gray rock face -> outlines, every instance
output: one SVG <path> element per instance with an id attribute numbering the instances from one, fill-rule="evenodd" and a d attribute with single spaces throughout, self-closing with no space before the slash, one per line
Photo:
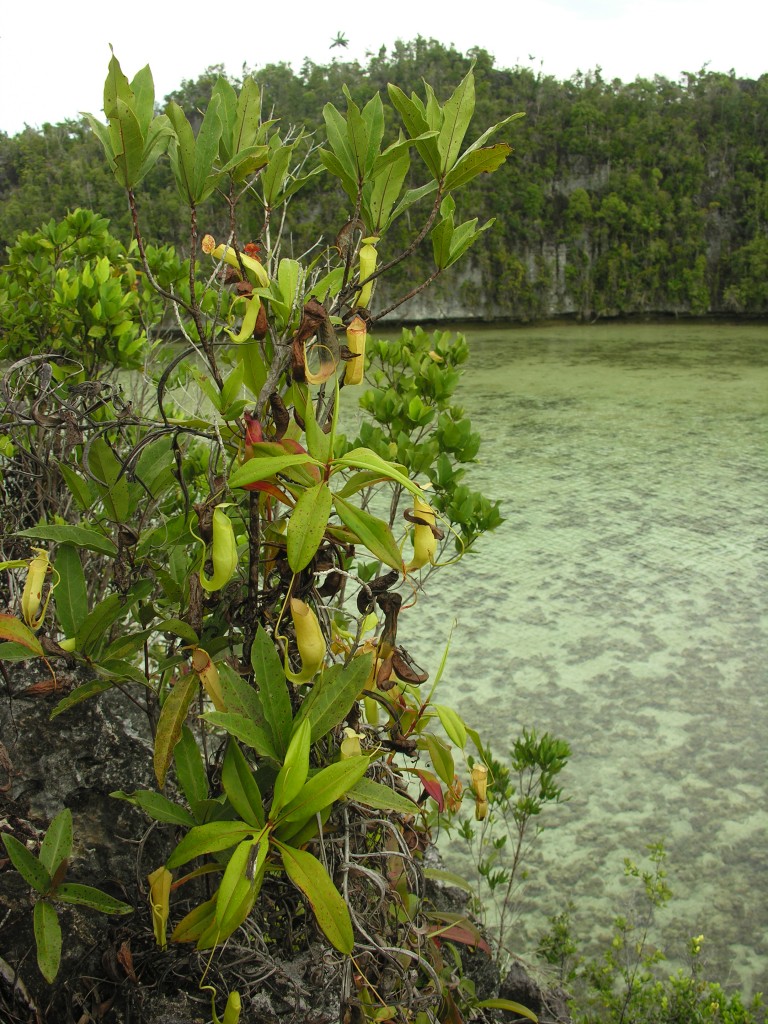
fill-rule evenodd
<path id="1" fill-rule="evenodd" d="M 152 751 L 146 717 L 117 690 L 78 706 L 50 722 L 49 715 L 62 693 L 45 696 L 25 696 L 23 690 L 37 679 L 35 670 L 19 663 L 9 672 L 11 695 L 6 688 L 0 701 L 0 763 L 4 777 L 0 782 L 0 830 L 13 835 L 37 856 L 43 835 L 54 816 L 66 806 L 73 812 L 74 845 L 66 880 L 92 885 L 136 907 L 136 915 L 148 915 L 143 892 L 138 891 L 137 877 L 163 862 L 167 845 L 156 830 L 140 848 L 139 843 L 147 830 L 147 819 L 131 805 L 108 796 L 115 789 L 131 790 L 152 787 Z M 98 1006 L 116 1002 L 117 993 L 131 983 L 117 956 L 133 925 L 132 917 L 113 917 L 72 906 L 58 906 L 63 942 L 61 969 L 54 986 L 48 986 L 38 971 L 32 928 L 33 897 L 28 886 L 3 855 L 0 866 L 0 1020 L 75 1022 Z M 77 685 L 91 677 L 83 676 L 65 681 Z"/>

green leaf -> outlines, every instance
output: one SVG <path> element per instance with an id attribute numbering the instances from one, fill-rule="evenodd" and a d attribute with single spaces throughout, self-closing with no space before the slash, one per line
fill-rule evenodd
<path id="1" fill-rule="evenodd" d="M 9 834 L 3 833 L 2 839 L 9 857 L 14 866 L 29 885 L 42 894 L 46 894 L 50 890 L 51 882 L 51 875 L 44 865 L 18 840 Z"/>
<path id="2" fill-rule="evenodd" d="M 532 1021 L 536 1024 L 538 1024 L 538 1018 L 536 1014 L 521 1004 L 514 1001 L 501 998 L 494 998 L 480 1001 L 474 1004 L 476 1007 L 507 1010 Z"/>
<path id="3" fill-rule="evenodd" d="M 216 905 L 216 922 L 221 927 L 222 931 L 218 941 L 222 941 L 225 930 L 225 924 L 238 913 L 251 888 L 251 882 L 246 877 L 247 866 L 254 844 L 250 839 L 240 842 L 232 854 L 228 862 L 217 894 Z"/>
<path id="4" fill-rule="evenodd" d="M 387 88 L 390 100 L 400 115 L 407 132 L 411 138 L 415 139 L 433 131 L 433 127 L 427 120 L 423 110 L 413 96 L 409 99 L 400 88 L 390 83 Z M 418 151 L 434 179 L 439 180 L 441 175 L 441 160 L 436 138 L 431 136 L 415 143 Z"/>
<path id="5" fill-rule="evenodd" d="M 73 544 L 63 544 L 56 551 L 54 567 L 61 577 L 55 591 L 55 602 L 58 621 L 66 637 L 73 637 L 88 615 L 88 601 L 85 577 L 80 556 Z"/>
<path id="6" fill-rule="evenodd" d="M 58 544 L 67 544 L 113 557 L 117 555 L 117 548 L 111 539 L 96 531 L 87 527 L 51 524 L 34 527 L 19 531 L 18 535 L 36 539 L 48 540 Z"/>
<path id="7" fill-rule="evenodd" d="M 144 152 L 144 137 L 139 122 L 131 105 L 118 98 L 116 105 L 116 116 L 109 118 L 109 132 L 113 154 L 114 173 L 119 183 L 126 189 L 132 189 L 138 181 Z"/>
<path id="8" fill-rule="evenodd" d="M 287 682 L 282 663 L 273 642 L 260 624 L 251 651 L 251 663 L 254 673 L 254 678 L 258 687 L 264 716 L 270 728 L 273 749 L 282 757 L 286 752 L 293 728 L 293 715 Z"/>
<path id="9" fill-rule="evenodd" d="M 153 763 L 158 785 L 162 788 L 165 783 L 165 778 L 173 756 L 173 751 L 181 736 L 182 729 L 189 707 L 199 688 L 199 677 L 194 673 L 188 673 L 177 678 L 175 683 L 166 698 L 161 709 L 155 737 Z"/>
<path id="10" fill-rule="evenodd" d="M 208 105 L 195 142 L 195 150 L 193 184 L 193 198 L 196 205 L 201 203 L 210 196 L 215 186 L 216 178 L 211 179 L 214 162 L 218 155 L 220 139 L 223 127 L 219 114 L 220 98 L 217 94 L 212 96 Z"/>
<path id="11" fill-rule="evenodd" d="M 327 464 L 331 454 L 331 436 L 323 431 L 317 422 L 314 405 L 311 393 L 307 388 L 307 398 L 304 409 L 304 417 L 308 450 L 311 456 L 323 464 Z"/>
<path id="12" fill-rule="evenodd" d="M 364 510 L 347 502 L 338 494 L 333 494 L 333 504 L 340 519 L 357 537 L 374 556 L 386 564 L 399 571 L 403 568 L 402 554 L 388 524 Z"/>
<path id="13" fill-rule="evenodd" d="M 151 124 L 146 138 L 143 159 L 136 181 L 137 186 L 154 166 L 167 149 L 173 134 L 169 119 L 163 114 L 155 118 Z"/>
<path id="14" fill-rule="evenodd" d="M 451 266 L 461 258 L 472 244 L 486 231 L 494 224 L 494 218 L 488 221 L 478 229 L 476 228 L 477 218 L 460 224 L 454 231 L 450 241 L 450 254 L 446 266 Z"/>
<path id="15" fill-rule="evenodd" d="M 449 871 L 439 869 L 427 868 L 424 871 L 424 877 L 453 886 L 460 889 L 465 892 L 472 894 L 473 890 L 472 887 L 463 876 Z"/>
<path id="16" fill-rule="evenodd" d="M 109 628 L 126 610 L 119 595 L 113 594 L 107 597 L 93 609 L 82 623 L 75 636 L 76 650 L 88 654 L 97 649 L 108 637 Z"/>
<path id="17" fill-rule="evenodd" d="M 73 468 L 61 462 L 57 462 L 57 467 L 62 476 L 67 487 L 74 498 L 77 504 L 82 511 L 87 511 L 95 500 L 95 491 L 92 491 L 88 482 L 77 472 Z M 117 553 L 116 550 L 110 553 Z"/>
<path id="18" fill-rule="evenodd" d="M 250 766 L 235 741 L 229 741 L 222 769 L 222 784 L 230 803 L 240 818 L 249 824 L 260 827 L 264 827 L 264 815 L 262 797 Z"/>
<path id="19" fill-rule="evenodd" d="M 171 163 L 179 194 L 186 203 L 194 206 L 195 140 L 192 128 L 181 107 L 172 100 L 165 109 L 174 132 L 169 153 Z"/>
<path id="20" fill-rule="evenodd" d="M 388 479 L 393 480 L 415 495 L 423 497 L 423 490 L 419 485 L 409 479 L 400 467 L 382 458 L 368 448 L 360 447 L 347 452 L 343 457 L 334 460 L 333 468 L 348 467 L 377 472 Z"/>
<path id="21" fill-rule="evenodd" d="M 451 196 L 446 196 L 441 205 L 441 219 L 434 227 L 431 233 L 434 260 L 437 267 L 444 270 L 449 264 L 451 249 L 451 243 L 454 232 L 454 215 L 455 204 Z"/>
<path id="22" fill-rule="evenodd" d="M 183 807 L 170 800 L 161 794 L 151 791 L 137 791 L 129 793 L 119 790 L 110 793 L 110 797 L 123 800 L 141 809 L 153 819 L 160 822 L 188 827 L 194 826 L 197 820 Z"/>
<path id="23" fill-rule="evenodd" d="M 62 939 L 61 929 L 55 909 L 47 901 L 40 901 L 35 904 L 33 915 L 33 927 L 37 951 L 37 962 L 43 976 L 48 983 L 52 984 L 58 972 L 61 957 Z"/>
<path id="24" fill-rule="evenodd" d="M 232 151 L 236 155 L 253 146 L 259 141 L 259 132 L 261 125 L 261 102 L 260 91 L 257 83 L 253 77 L 247 76 L 243 82 L 240 94 L 237 101 L 235 128 Z"/>
<path id="25" fill-rule="evenodd" d="M 258 186 L 261 190 L 265 207 L 273 208 L 282 190 L 284 180 L 287 174 L 293 150 L 291 145 L 281 144 L 270 150 L 268 162 L 260 176 Z"/>
<path id="26" fill-rule="evenodd" d="M 346 170 L 344 165 L 335 154 L 322 149 L 319 149 L 317 154 L 320 161 L 325 169 L 340 179 L 342 186 L 352 202 L 356 202 L 357 186 L 356 182 L 353 176 Z"/>
<path id="27" fill-rule="evenodd" d="M 185 916 L 176 927 L 171 936 L 171 942 L 189 942 L 196 941 L 214 924 L 216 897 L 212 898 L 196 907 Z"/>
<path id="28" fill-rule="evenodd" d="M 93 887 L 76 883 L 63 883 L 54 891 L 53 896 L 56 900 L 71 904 L 84 906 L 111 915 L 125 915 L 133 912 L 133 908 L 128 904 L 116 899 Z"/>
<path id="29" fill-rule="evenodd" d="M 470 122 L 474 113 L 475 103 L 474 76 L 470 70 L 443 106 L 443 122 L 437 144 L 441 159 L 441 169 L 443 174 L 451 170 L 456 162 L 461 146 Z"/>
<path id="30" fill-rule="evenodd" d="M 323 109 L 323 115 L 326 125 L 326 132 L 329 144 L 341 166 L 344 177 L 353 184 L 355 193 L 358 179 L 356 160 L 349 139 L 350 133 L 346 120 L 332 103 L 327 103 Z M 352 197 L 354 201 L 354 191 Z"/>
<path id="31" fill-rule="evenodd" d="M 213 711 L 200 716 L 205 720 L 216 726 L 221 728 L 253 749 L 259 754 L 275 761 L 280 760 L 271 739 L 264 730 L 255 725 L 249 718 L 236 714 Z"/>
<path id="32" fill-rule="evenodd" d="M 229 479 L 229 486 L 234 487 L 243 487 L 255 482 L 267 479 L 288 468 L 310 464 L 321 465 L 308 454 L 286 454 L 282 456 L 267 456 L 252 458 L 234 471 Z"/>
<path id="33" fill-rule="evenodd" d="M 221 405 L 221 410 L 226 411 L 237 399 L 243 386 L 244 370 L 243 362 L 238 362 L 228 376 L 224 382 L 220 397 Z"/>
<path id="34" fill-rule="evenodd" d="M 119 98 L 128 104 L 134 101 L 134 95 L 128 80 L 122 70 L 118 61 L 113 52 L 108 67 L 108 73 L 105 81 L 103 95 L 103 107 L 106 117 L 109 119 L 117 116 L 117 102 Z"/>
<path id="35" fill-rule="evenodd" d="M 62 862 L 70 856 L 73 842 L 73 826 L 71 810 L 64 808 L 51 822 L 42 843 L 39 856 L 40 861 L 53 877 Z"/>
<path id="36" fill-rule="evenodd" d="M 115 680 L 97 678 L 82 684 L 77 687 L 58 703 L 49 716 L 51 721 L 63 712 L 92 697 L 97 696 L 115 686 Z"/>
<path id="37" fill-rule="evenodd" d="M 107 514 L 113 522 L 123 523 L 128 521 L 130 510 L 129 486 L 127 477 L 123 471 L 123 467 L 103 437 L 97 437 L 88 449 L 87 460 L 88 469 L 96 479 L 96 485 L 102 499 Z"/>
<path id="38" fill-rule="evenodd" d="M 369 807 L 386 810 L 392 810 L 400 813 L 413 815 L 418 813 L 420 809 L 416 803 L 405 795 L 387 786 L 367 778 L 361 778 L 346 794 L 350 799 Z"/>
<path id="39" fill-rule="evenodd" d="M 369 764 L 369 758 L 363 754 L 330 765 L 313 775 L 291 802 L 286 804 L 281 814 L 275 816 L 279 825 L 302 822 L 326 808 L 348 792 L 364 774 Z"/>
<path id="40" fill-rule="evenodd" d="M 369 143 L 367 127 L 361 115 L 360 110 L 351 98 L 348 89 L 344 86 L 344 90 L 347 101 L 347 136 L 348 144 L 354 163 L 356 180 L 362 183 L 365 177 Z"/>
<path id="41" fill-rule="evenodd" d="M 343 899 L 320 862 L 310 854 L 279 843 L 278 845 L 287 875 L 307 898 L 320 927 L 333 946 L 343 953 L 349 955 L 354 947 L 354 939 L 349 911 Z"/>
<path id="42" fill-rule="evenodd" d="M 20 644 L 12 642 L 4 642 L 0 644 L 0 661 L 11 662 L 16 662 L 29 660 L 32 656 L 30 650 Z"/>
<path id="43" fill-rule="evenodd" d="M 446 191 L 451 191 L 464 185 L 482 173 L 491 173 L 504 163 L 511 152 L 511 147 L 505 143 L 498 143 L 491 147 L 466 152 L 449 172 L 445 179 L 444 187 Z"/>
<path id="44" fill-rule="evenodd" d="M 22 622 L 14 616 L 4 614 L 0 614 L 0 639 L 7 640 L 21 645 L 37 656 L 43 656 L 43 650 L 40 642 L 31 630 Z"/>
<path id="45" fill-rule="evenodd" d="M 503 119 L 503 120 L 490 127 L 476 140 L 467 148 L 462 156 L 462 160 L 469 154 L 474 152 L 483 147 L 488 140 L 502 128 L 513 122 L 526 116 L 524 112 L 516 112 Z"/>
<path id="46" fill-rule="evenodd" d="M 419 745 L 425 745 L 428 751 L 434 770 L 446 786 L 452 786 L 455 772 L 454 761 L 450 751 L 446 744 L 431 734 L 424 734 L 419 741 Z"/>
<path id="47" fill-rule="evenodd" d="M 304 491 L 298 499 L 289 519 L 287 530 L 287 555 L 289 565 L 293 572 L 299 572 L 311 563 L 320 545 L 326 529 L 332 506 L 332 495 L 326 483 L 322 482 Z"/>
<path id="48" fill-rule="evenodd" d="M 230 161 L 236 147 L 234 140 L 235 128 L 237 113 L 237 94 L 234 88 L 226 78 L 220 76 L 213 85 L 212 96 L 216 96 L 219 102 L 218 114 L 222 124 L 222 131 L 219 142 L 219 162 L 225 164 Z"/>
<path id="49" fill-rule="evenodd" d="M 399 196 L 404 182 L 411 165 L 410 155 L 405 145 L 398 150 L 397 158 L 390 161 L 383 171 L 375 178 L 367 200 L 368 219 L 371 232 L 381 232 L 389 225 L 393 207 Z"/>
<path id="50" fill-rule="evenodd" d="M 77 652 L 94 653 L 108 640 L 110 627 L 129 610 L 134 603 L 145 598 L 153 591 L 154 585 L 152 580 L 144 579 L 135 584 L 124 597 L 113 593 L 94 608 L 83 622 L 75 637 Z M 138 674 L 138 680 L 146 685 L 146 678 L 134 668 L 133 672 Z M 128 677 L 135 678 L 129 671 Z"/>
<path id="51" fill-rule="evenodd" d="M 283 764 L 276 779 L 270 816 L 273 820 L 278 816 L 281 810 L 298 796 L 306 782 L 309 770 L 309 761 L 311 728 L 307 720 L 299 723 L 290 742 Z"/>
<path id="52" fill-rule="evenodd" d="M 182 620 L 174 618 L 169 618 L 156 623 L 151 627 L 153 631 L 164 632 L 169 632 L 179 637 L 189 644 L 195 645 L 199 645 L 199 638 L 195 630 L 187 623 Z"/>
<path id="53" fill-rule="evenodd" d="M 415 189 L 408 189 L 396 207 L 390 218 L 390 222 L 395 220 L 423 198 L 437 191 L 438 185 L 437 181 L 432 180 L 425 185 Z"/>
<path id="54" fill-rule="evenodd" d="M 224 662 L 217 665 L 219 672 L 219 680 L 227 712 L 241 715 L 251 719 L 258 726 L 262 728 L 267 727 L 267 721 L 259 694 L 255 688 L 237 672 Z"/>
<path id="55" fill-rule="evenodd" d="M 130 89 L 134 98 L 133 107 L 143 135 L 147 133 L 154 114 L 154 98 L 155 94 L 153 78 L 149 65 L 145 66 L 137 72 L 130 84 Z M 130 104 L 130 100 L 124 96 L 125 101 Z"/>
<path id="56" fill-rule="evenodd" d="M 177 777 L 185 797 L 190 807 L 206 799 L 209 793 L 208 780 L 201 752 L 195 739 L 194 735 L 187 725 L 183 725 L 180 738 L 174 749 L 173 754 Z"/>
<path id="57" fill-rule="evenodd" d="M 197 857 L 227 849 L 249 836 L 253 838 L 258 831 L 244 822 L 232 821 L 215 821 L 193 827 L 176 847 L 166 863 L 169 870 L 182 865 Z"/>
<path id="58" fill-rule="evenodd" d="M 296 717 L 296 727 L 305 720 L 309 720 L 311 727 L 311 742 L 316 742 L 345 720 L 356 699 L 360 696 L 371 669 L 373 655 L 365 654 L 354 658 L 349 665 L 343 668 L 333 667 L 325 670 L 318 681 L 314 684 L 301 705 Z"/>
<path id="59" fill-rule="evenodd" d="M 467 731 L 463 720 L 454 709 L 448 706 L 434 704 L 433 706 L 448 737 L 454 744 L 463 749 L 467 741 Z"/>

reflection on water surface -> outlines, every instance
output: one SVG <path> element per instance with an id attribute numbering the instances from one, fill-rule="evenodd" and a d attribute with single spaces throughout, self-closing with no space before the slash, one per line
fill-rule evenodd
<path id="1" fill-rule="evenodd" d="M 768 578 L 768 327 L 670 324 L 523 329 L 467 328 L 473 354 L 458 396 L 484 439 L 480 464 L 471 469 L 469 483 L 502 500 L 506 523 L 457 566 L 440 574 L 440 587 L 421 603 L 427 619 L 409 647 L 424 662 L 418 647 L 446 634 L 451 615 L 459 617 L 440 699 L 450 697 L 501 753 L 523 724 L 562 735 L 574 749 L 564 782 L 569 802 L 551 811 L 532 869 L 520 923 L 529 949 L 546 921 L 569 895 L 576 901 L 581 936 L 607 934 L 617 903 L 624 857 L 642 858 L 645 844 L 665 836 L 673 901 L 660 918 L 668 938 L 704 933 L 710 961 L 722 980 L 768 990 L 766 753 L 768 732 L 765 582 Z M 405 616 L 403 639 L 417 627 Z"/>

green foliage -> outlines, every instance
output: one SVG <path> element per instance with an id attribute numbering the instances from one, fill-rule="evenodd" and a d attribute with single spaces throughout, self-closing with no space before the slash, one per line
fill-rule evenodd
<path id="1" fill-rule="evenodd" d="M 571 1008 L 575 1024 L 703 1024 L 720 1021 L 730 1024 L 757 1024 L 764 1019 L 762 998 L 758 994 L 747 1007 L 738 993 L 727 994 L 721 985 L 708 979 L 702 952 L 706 937 L 700 935 L 690 939 L 686 950 L 687 966 L 663 977 L 661 966 L 668 958 L 653 938 L 653 928 L 658 914 L 672 898 L 665 867 L 666 853 L 662 842 L 648 845 L 648 866 L 643 869 L 629 859 L 625 860 L 625 877 L 637 880 L 636 891 L 628 911 L 615 918 L 609 942 L 600 958 L 591 959 L 581 956 L 573 931 L 573 904 L 551 919 L 551 929 L 541 938 L 540 953 L 542 959 L 558 968 L 560 980 L 572 992 Z"/>
<path id="2" fill-rule="evenodd" d="M 399 340 L 376 340 L 368 346 L 370 357 L 366 378 L 374 386 L 361 396 L 360 404 L 373 422 L 364 421 L 354 445 L 364 445 L 384 458 L 395 458 L 412 476 L 423 474 L 430 480 L 432 501 L 456 533 L 456 551 L 467 550 L 482 533 L 496 528 L 502 521 L 497 503 L 480 492 L 470 490 L 462 481 L 466 471 L 461 467 L 475 461 L 481 441 L 461 407 L 452 401 L 461 373 L 460 368 L 470 355 L 465 336 L 439 330 L 430 334 L 418 328 L 403 330 Z M 397 507 L 397 494 L 392 504 Z"/>
<path id="3" fill-rule="evenodd" d="M 22 233 L 8 252 L 8 264 L 0 272 L 0 357 L 13 360 L 40 350 L 71 358 L 90 378 L 112 368 L 134 368 L 141 365 L 147 345 L 146 324 L 162 317 L 162 304 L 146 284 L 145 275 L 136 270 L 136 246 L 126 249 L 108 230 L 108 220 L 88 210 L 78 209 L 57 223 L 50 221 L 34 233 Z M 182 271 L 171 249 L 152 251 L 152 260 L 168 280 L 178 280 Z"/>
<path id="4" fill-rule="evenodd" d="M 479 747 L 487 773 L 487 796 L 480 792 L 474 776 L 475 811 L 474 818 L 462 813 L 462 804 L 454 807 L 448 823 L 465 843 L 477 875 L 474 893 L 477 911 L 492 924 L 498 940 L 498 957 L 504 963 L 511 950 L 508 946 L 511 927 L 518 909 L 518 891 L 528 875 L 524 863 L 532 844 L 544 829 L 539 819 L 547 805 L 559 803 L 563 793 L 558 779 L 570 756 L 570 747 L 564 740 L 525 729 L 514 742 L 506 763 L 496 759 L 488 748 Z"/>
<path id="5" fill-rule="evenodd" d="M 222 82 L 221 69 L 210 68 L 167 98 L 186 112 L 194 141 L 214 92 L 222 126 L 217 171 L 232 163 L 233 179 L 242 188 L 263 157 L 264 140 L 255 121 L 256 98 L 283 116 L 281 137 L 270 141 L 271 161 L 254 189 L 264 207 L 274 211 L 292 197 L 293 256 L 335 238 L 343 226 L 330 177 L 305 166 L 309 179 L 298 193 L 284 175 L 308 159 L 309 132 L 351 197 L 359 162 L 369 174 L 358 211 L 369 235 L 386 231 L 396 248 L 412 242 L 407 213 L 426 183 L 409 153 L 414 149 L 433 179 L 441 176 L 448 191 L 460 187 L 478 225 L 497 219 L 496 229 L 476 241 L 470 255 L 472 266 L 458 290 L 467 311 L 528 320 L 567 311 L 583 318 L 634 312 L 732 312 L 762 315 L 767 309 L 760 249 L 768 213 L 766 182 L 768 75 L 753 81 L 703 69 L 673 82 L 663 78 L 605 81 L 599 72 L 579 73 L 564 83 L 525 67 L 500 68 L 483 49 L 462 54 L 431 39 L 418 38 L 372 55 L 364 67 L 356 63 L 305 64 L 297 74 L 285 65 L 267 65 L 239 82 Z M 132 164 L 137 179 L 152 149 L 144 117 L 150 82 L 145 68 L 133 83 L 115 80 L 109 126 L 84 119 L 0 139 L 0 237 L 5 245 L 21 230 L 33 230 L 41 219 L 61 219 L 70 208 L 89 205 L 109 216 L 115 233 L 127 243 L 133 229 L 123 201 L 111 184 L 123 171 L 114 143 L 124 123 L 137 148 Z M 176 178 L 167 160 L 144 168 L 143 236 L 187 245 L 186 225 L 176 202 Z M 472 104 L 485 124 L 503 124 L 511 111 L 525 111 L 525 121 L 514 129 L 514 149 L 490 182 L 486 172 L 505 154 L 505 144 L 488 137 L 478 149 L 455 150 L 470 137 L 466 114 Z M 215 210 L 214 195 L 202 205 L 210 233 L 226 238 L 231 227 L 227 209 Z M 433 271 L 434 246 L 423 245 L 414 252 L 412 280 L 421 281 Z M 261 209 L 240 210 L 239 227 L 243 239 L 260 235 Z M 462 239 L 448 226 L 447 206 L 437 256 L 442 264 Z M 434 286 L 436 309 L 456 299 L 456 282 L 445 277 Z M 409 274 L 395 267 L 381 286 L 388 296 L 408 287 Z M 389 82 L 405 123 L 380 114 Z M 339 141 L 337 125 L 351 116 L 356 126 L 350 147 Z M 447 103 L 434 104 L 421 95 L 423 77 Z M 161 149 L 169 139 L 164 127 L 153 141 Z M 109 163 L 101 160 L 99 137 L 106 143 Z M 394 199 L 404 181 L 408 203 Z M 200 178 L 196 201 L 207 191 Z M 465 77 L 474 64 L 473 89 Z"/>
<path id="6" fill-rule="evenodd" d="M 13 865 L 39 897 L 34 907 L 33 919 L 38 965 L 43 977 L 50 983 L 54 981 L 59 969 L 62 946 L 62 932 L 53 902 L 84 906 L 104 913 L 121 915 L 131 913 L 132 907 L 92 887 L 64 881 L 73 844 L 73 824 L 70 809 L 63 809 L 52 821 L 44 837 L 37 857 L 28 850 L 26 846 L 12 835 L 3 832 L 2 839 L 8 856 Z"/>
<path id="7" fill-rule="evenodd" d="M 20 617 L 2 616 L 3 657 L 43 657 L 52 669 L 75 661 L 89 676 L 54 707 L 53 718 L 118 687 L 145 708 L 152 730 L 155 789 L 113 793 L 179 833 L 148 882 L 156 943 L 190 942 L 203 951 L 222 945 L 244 924 L 265 928 L 270 943 L 296 948 L 321 935 L 346 957 L 374 931 L 384 947 L 414 959 L 418 1006 L 440 1005 L 440 1019 L 455 1019 L 448 980 L 440 981 L 438 932 L 421 933 L 418 871 L 405 836 L 415 836 L 417 852 L 430 843 L 426 817 L 407 791 L 415 757 L 423 762 L 416 775 L 438 803 L 439 783 L 453 784 L 454 757 L 439 728 L 461 749 L 473 735 L 454 708 L 432 703 L 441 668 L 427 695 L 419 689 L 428 679 L 398 637 L 398 618 L 435 564 L 441 529 L 425 488 L 430 482 L 459 533 L 458 554 L 500 519 L 495 504 L 459 485 L 459 465 L 475 459 L 480 440 L 451 398 L 468 345 L 443 335 L 407 334 L 377 372 L 398 377 L 391 390 L 401 403 L 395 443 L 347 442 L 340 432 L 341 406 L 361 379 L 368 331 L 378 318 L 374 286 L 432 233 L 450 254 L 426 275 L 424 287 L 467 249 L 475 227 L 452 227 L 453 196 L 474 167 L 490 172 L 509 150 L 503 143 L 484 156 L 485 131 L 466 157 L 462 141 L 475 108 L 472 73 L 442 103 L 425 87 L 440 162 L 438 176 L 410 190 L 401 164 L 417 165 L 423 133 L 382 150 L 384 105 L 378 96 L 359 108 L 348 93 L 347 114 L 327 110 L 331 150 L 313 154 L 261 116 L 259 89 L 250 81 L 238 92 L 220 79 L 199 118 L 174 103 L 155 116 L 151 73 L 145 68 L 129 83 L 113 56 L 105 87 L 106 126 L 91 118 L 117 182 L 125 189 L 136 232 L 135 246 L 125 251 L 107 234 L 106 221 L 82 211 L 22 242 L 42 259 L 40 267 L 15 256 L 9 271 L 52 278 L 73 329 L 58 346 L 48 344 L 64 314 L 39 336 L 26 334 L 38 314 L 17 294 L 10 303 L 25 358 L 9 369 L 3 384 L 14 399 L 4 418 L 14 466 L 32 478 L 50 464 L 64 498 L 42 516 L 28 516 L 13 542 L 43 544 L 32 558 L 9 558 L 0 568 L 23 576 Z M 340 238 L 299 260 L 283 254 L 283 211 L 323 171 L 338 179 Z M 187 210 L 190 258 L 182 268 L 168 250 L 152 249 L 142 235 L 140 182 L 154 172 L 167 146 L 179 204 Z M 110 312 L 105 296 L 82 309 L 78 300 L 93 284 L 125 286 L 125 322 L 142 323 L 138 348 L 122 349 L 88 326 L 88 349 L 76 331 Z M 52 838 L 38 861 L 9 843 L 14 863 L 45 898 L 106 908 L 94 890 L 53 880 L 47 865 L 59 845 Z M 373 965 L 358 998 L 369 1019 L 380 1019 L 385 994 L 396 1005 L 407 991 Z M 140 358 L 153 389 L 136 405 L 100 379 Z M 34 914 L 39 948 L 51 975 L 60 937 L 46 904 Z M 229 238 L 224 244 L 198 231 L 209 199 L 229 211 Z M 167 309 L 178 330 L 172 352 L 144 344 L 144 334 L 159 330 Z M 404 249 L 391 242 L 389 228 L 405 208 L 421 225 Z M 241 208 L 261 213 L 258 242 L 242 244 L 237 233 Z M 478 942 L 471 929 L 453 921 L 458 941 Z M 380 507 L 395 508 L 407 501 L 406 524 Z M 284 928 L 265 909 L 284 906 Z M 377 868 L 356 868 L 373 853 Z M 403 554 L 410 533 L 414 557 Z"/>

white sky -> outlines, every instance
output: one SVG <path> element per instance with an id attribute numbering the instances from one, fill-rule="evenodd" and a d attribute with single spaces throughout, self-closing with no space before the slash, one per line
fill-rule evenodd
<path id="1" fill-rule="evenodd" d="M 100 115 L 110 42 L 129 80 L 145 63 L 151 64 L 159 100 L 186 78 L 195 78 L 209 65 L 223 63 L 229 73 L 239 74 L 245 61 L 250 68 L 285 61 L 298 71 L 304 58 L 323 65 L 336 56 L 365 63 L 367 52 L 421 35 L 464 50 L 477 45 L 495 55 L 497 67 L 529 66 L 561 79 L 600 66 L 606 79 L 662 76 L 677 80 L 683 71 L 698 71 L 702 66 L 755 79 L 768 70 L 765 41 L 768 18 L 763 0 L 603 0 L 508 0 L 504 3 L 439 0 L 336 0 L 325 4 L 312 0 L 205 4 L 198 0 L 170 4 L 167 0 L 116 2 L 103 0 L 0 0 L 0 130 L 13 135 L 25 127 L 77 117 L 81 110 Z M 349 39 L 348 49 L 330 49 L 330 43 L 339 30 Z"/>

